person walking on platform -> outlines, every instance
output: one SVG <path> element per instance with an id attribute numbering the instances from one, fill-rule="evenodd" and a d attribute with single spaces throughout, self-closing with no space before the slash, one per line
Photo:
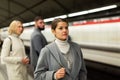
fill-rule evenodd
<path id="1" fill-rule="evenodd" d="M 64 19 L 59 18 L 54 20 L 53 21 L 51 27 L 52 33 L 55 35 L 56 39 L 51 43 L 44 47 L 41 51 L 36 68 L 36 69 L 34 73 L 34 80 L 87 80 L 87 72 L 83 58 L 83 57 L 80 47 L 77 43 L 75 43 L 70 40 L 68 40 L 69 29 L 68 28 L 68 22 Z"/>
<path id="2" fill-rule="evenodd" d="M 46 45 L 47 45 L 47 41 L 41 31 L 45 29 L 45 25 L 43 20 L 40 16 L 36 16 L 38 17 L 35 17 L 34 22 L 35 20 L 35 25 L 34 30 L 31 36 L 31 41 L 30 54 L 30 58 L 31 64 L 35 70 L 36 67 L 36 63 L 37 65 L 38 58 L 40 54 L 39 54 L 42 48 Z"/>
<path id="3" fill-rule="evenodd" d="M 27 67 L 28 62 L 29 64 L 29 59 L 28 59 L 26 54 L 25 51 L 24 45 L 23 42 L 19 37 L 23 31 L 23 26 L 21 21 L 17 20 L 13 20 L 10 24 L 8 31 L 9 35 L 4 41 L 2 46 L 1 57 L 1 62 L 6 65 L 7 70 L 8 80 L 28 80 Z"/>

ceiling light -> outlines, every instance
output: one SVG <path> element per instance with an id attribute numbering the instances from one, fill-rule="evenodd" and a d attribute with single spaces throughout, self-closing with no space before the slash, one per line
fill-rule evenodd
<path id="1" fill-rule="evenodd" d="M 71 17 L 83 15 L 91 13 L 93 13 L 101 11 L 107 10 L 115 8 L 117 8 L 117 5 L 109 5 L 111 6 L 107 6 L 99 8 L 92 9 L 90 10 L 82 11 L 74 13 L 68 14 L 68 17 Z"/>
<path id="2" fill-rule="evenodd" d="M 88 13 L 92 13 L 102 11 L 112 9 L 117 7 L 117 5 L 110 5 L 112 6 L 108 6 L 99 8 L 88 10 Z"/>
<path id="3" fill-rule="evenodd" d="M 62 16 L 58 16 L 50 18 L 44 19 L 44 22 L 48 22 L 52 21 L 57 18 L 67 18 L 67 15 L 60 15 Z"/>

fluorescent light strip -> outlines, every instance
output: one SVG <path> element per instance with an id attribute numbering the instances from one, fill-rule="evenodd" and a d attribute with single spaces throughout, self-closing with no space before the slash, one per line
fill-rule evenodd
<path id="1" fill-rule="evenodd" d="M 35 23 L 33 20 L 32 22 L 24 23 L 23 26 L 28 26 L 36 24 Z"/>
<path id="2" fill-rule="evenodd" d="M 45 21 L 43 22 L 49 22 L 55 19 L 53 18 L 48 18 L 43 20 Z"/>
<path id="3" fill-rule="evenodd" d="M 50 18 L 44 19 L 44 22 L 48 22 L 52 21 L 56 18 L 67 18 L 67 15 L 60 15 L 62 16 L 58 16 Z"/>
<path id="4" fill-rule="evenodd" d="M 31 24 L 27 23 L 24 23 L 23 26 L 29 26 Z"/>
<path id="5" fill-rule="evenodd" d="M 82 12 L 77 12 L 69 14 L 68 13 L 68 17 L 80 16 L 81 15 L 88 14 L 88 11 L 80 11 Z"/>
<path id="6" fill-rule="evenodd" d="M 107 10 L 112 9 L 117 7 L 117 5 L 110 5 L 112 6 L 108 6 L 99 8 L 88 10 L 79 12 L 68 14 L 68 17 L 71 17 L 83 15 L 96 12 Z"/>
<path id="7" fill-rule="evenodd" d="M 117 5 L 112 5 L 110 6 L 109 6 L 98 8 L 90 10 L 88 10 L 88 13 L 92 13 L 102 11 L 112 9 L 117 7 Z"/>
<path id="8" fill-rule="evenodd" d="M 112 9 L 117 7 L 117 5 L 111 5 L 109 6 L 98 8 L 93 9 L 79 12 L 71 13 L 67 15 L 63 15 L 50 18 L 44 19 L 44 22 L 48 22 L 52 21 L 56 18 L 67 18 L 67 16 L 70 17 L 78 16 L 87 14 L 92 13 L 93 13 L 106 10 Z M 33 22 L 25 23 L 24 22 L 23 26 L 27 26 L 34 25 L 35 24 L 34 20 Z"/>
<path id="9" fill-rule="evenodd" d="M 58 16 L 50 18 L 44 19 L 44 22 L 48 22 L 52 21 L 56 18 L 67 18 L 67 15 L 60 15 L 62 16 Z M 36 24 L 35 23 L 33 20 L 32 22 L 22 24 L 24 25 L 22 26 L 28 26 Z"/>

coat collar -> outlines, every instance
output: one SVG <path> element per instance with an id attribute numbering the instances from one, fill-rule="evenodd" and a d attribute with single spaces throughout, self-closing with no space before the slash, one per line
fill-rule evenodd
<path id="1" fill-rule="evenodd" d="M 66 60 L 62 60 L 65 58 L 59 56 L 62 56 L 59 54 L 61 54 L 55 42 L 54 42 L 50 44 L 47 48 L 50 50 L 51 54 L 56 60 L 60 66 L 65 68 L 67 73 L 70 74 L 70 72 L 67 67 L 67 63 L 62 62 Z"/>
<path id="2" fill-rule="evenodd" d="M 11 36 L 18 37 L 20 36 L 16 34 L 11 34 Z"/>

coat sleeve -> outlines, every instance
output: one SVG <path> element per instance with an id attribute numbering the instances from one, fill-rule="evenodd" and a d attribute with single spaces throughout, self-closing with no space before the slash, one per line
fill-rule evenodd
<path id="1" fill-rule="evenodd" d="M 3 64 L 6 63 L 16 64 L 22 61 L 22 58 L 21 57 L 11 56 L 10 55 L 10 48 L 12 44 L 13 43 L 9 40 L 11 39 L 6 38 L 3 43 L 1 53 L 1 61 Z"/>
<path id="2" fill-rule="evenodd" d="M 37 64 L 36 69 L 34 75 L 34 80 L 53 80 L 53 73 L 56 71 L 49 71 L 48 67 L 48 63 L 49 64 L 47 59 L 48 59 L 49 52 L 48 54 L 49 50 L 48 52 L 46 48 L 43 48 L 41 51 Z"/>

